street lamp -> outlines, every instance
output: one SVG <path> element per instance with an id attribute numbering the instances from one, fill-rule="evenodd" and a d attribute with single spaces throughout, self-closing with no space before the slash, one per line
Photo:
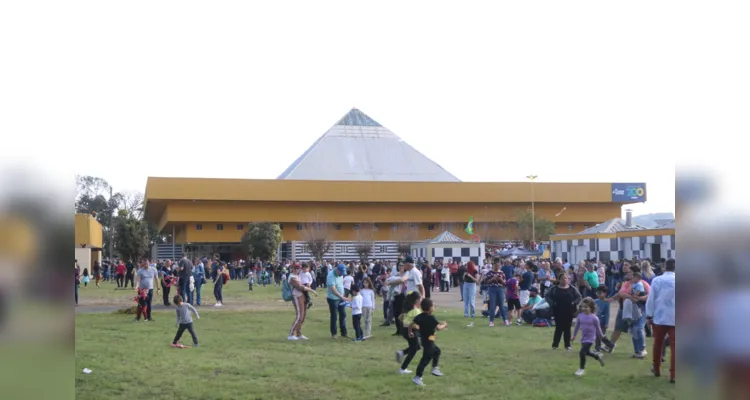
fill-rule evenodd
<path id="1" fill-rule="evenodd" d="M 536 242 L 535 241 L 535 215 L 534 194 L 534 183 L 535 179 L 539 176 L 535 175 L 529 175 L 525 177 L 531 181 L 531 195 L 532 217 L 532 243 Z"/>

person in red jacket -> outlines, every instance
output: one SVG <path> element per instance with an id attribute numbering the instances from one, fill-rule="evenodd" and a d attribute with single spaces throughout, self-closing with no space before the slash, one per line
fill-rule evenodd
<path id="1" fill-rule="evenodd" d="M 117 265 L 116 268 L 116 277 L 117 287 L 120 288 L 124 286 L 124 284 L 126 268 L 125 264 L 120 260 Z"/>

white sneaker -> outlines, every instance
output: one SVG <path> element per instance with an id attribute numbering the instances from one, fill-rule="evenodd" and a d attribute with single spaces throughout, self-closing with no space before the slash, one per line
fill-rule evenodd
<path id="1" fill-rule="evenodd" d="M 417 386 L 423 386 L 421 387 L 427 386 L 422 382 L 422 378 L 418 377 L 415 376 L 412 380 Z"/>
<path id="2" fill-rule="evenodd" d="M 214 305 L 216 307 L 221 307 L 222 305 L 223 304 L 219 302 Z"/>
<path id="3" fill-rule="evenodd" d="M 580 369 L 575 372 L 576 377 L 577 376 L 581 376 L 585 374 L 585 370 L 581 369 Z"/>
<path id="4" fill-rule="evenodd" d="M 300 339 L 295 336 L 288 336 L 288 340 L 292 341 L 296 341 Z"/>
<path id="5" fill-rule="evenodd" d="M 299 335 L 301 336 L 297 336 L 297 339 L 302 340 L 309 340 L 309 338 L 303 335 Z"/>
<path id="6" fill-rule="evenodd" d="M 441 376 L 443 376 L 443 374 L 439 369 L 438 367 L 436 367 L 431 370 L 432 375 L 440 377 Z"/>
<path id="7" fill-rule="evenodd" d="M 399 374 L 403 375 L 404 374 L 411 374 L 412 372 L 411 370 L 405 369 L 400 369 L 399 372 Z"/>

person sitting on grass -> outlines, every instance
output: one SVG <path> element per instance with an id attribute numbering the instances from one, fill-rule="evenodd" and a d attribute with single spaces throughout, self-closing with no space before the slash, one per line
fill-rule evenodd
<path id="1" fill-rule="evenodd" d="M 192 335 L 193 347 L 198 347 L 198 339 L 194 330 L 191 312 L 195 314 L 196 318 L 200 319 L 198 312 L 193 306 L 188 303 L 184 303 L 182 297 L 179 295 L 174 295 L 173 302 L 176 306 L 176 316 L 177 314 L 176 324 L 178 330 L 172 344 L 173 347 L 180 348 L 186 347 L 179 343 L 179 340 L 186 329 Z"/>

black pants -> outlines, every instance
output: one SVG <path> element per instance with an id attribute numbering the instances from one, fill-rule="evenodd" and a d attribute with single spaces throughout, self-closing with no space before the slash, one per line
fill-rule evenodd
<path id="1" fill-rule="evenodd" d="M 597 338 L 595 344 L 595 348 L 597 351 L 601 351 L 601 344 L 604 343 L 606 347 L 612 348 L 613 346 L 612 342 L 606 337 L 607 328 L 606 327 L 602 327 L 602 333 L 605 335 L 601 338 Z"/>
<path id="2" fill-rule="evenodd" d="M 591 351 L 592 343 L 583 343 L 579 354 L 580 360 L 579 369 L 585 369 L 586 361 L 586 356 L 591 357 L 599 361 L 599 355 Z"/>
<path id="3" fill-rule="evenodd" d="M 425 298 L 430 298 L 431 288 L 432 285 L 430 284 L 423 284 L 424 289 L 425 293 Z"/>
<path id="4" fill-rule="evenodd" d="M 401 334 L 403 326 L 403 324 L 399 317 L 402 313 L 403 305 L 405 298 L 404 294 L 400 294 L 395 296 L 394 295 L 393 304 L 394 315 L 396 327 L 396 334 Z"/>
<path id="5" fill-rule="evenodd" d="M 169 297 L 171 288 L 170 286 L 166 286 L 162 284 L 163 302 L 164 306 L 169 306 L 170 304 L 170 302 Z"/>
<path id="6" fill-rule="evenodd" d="M 406 356 L 403 361 L 401 367 L 402 370 L 406 370 L 409 365 L 415 356 L 417 352 L 421 349 L 419 342 L 418 333 L 414 331 L 414 337 L 410 338 L 408 335 L 408 328 L 404 327 L 403 330 L 403 336 L 407 341 L 408 347 L 402 351 Z"/>
<path id="7" fill-rule="evenodd" d="M 145 312 L 143 316 L 145 321 L 146 320 L 151 320 L 152 301 L 153 299 L 153 289 L 149 289 L 148 294 L 145 300 L 139 300 L 139 305 L 145 305 Z"/>
<path id="8" fill-rule="evenodd" d="M 179 343 L 178 342 L 185 330 L 189 330 L 188 331 L 191 335 L 194 344 L 198 345 L 198 339 L 193 327 L 193 323 L 189 323 L 185 324 L 180 324 L 178 330 L 174 339 L 173 344 Z"/>
<path id="9" fill-rule="evenodd" d="M 124 287 L 127 288 L 128 281 L 129 283 L 130 281 L 130 286 L 133 287 L 134 287 L 134 277 L 132 273 L 133 272 L 126 274 L 124 282 Z"/>
<path id="10" fill-rule="evenodd" d="M 441 352 L 440 348 L 433 342 L 428 340 L 422 342 L 424 348 L 422 357 L 417 367 L 416 376 L 422 378 L 425 367 L 432 361 L 432 367 L 435 368 L 439 366 L 439 360 Z"/>
<path id="11" fill-rule="evenodd" d="M 566 348 L 571 347 L 571 337 L 572 315 L 571 313 L 555 313 L 555 329 L 553 337 L 553 342 L 552 347 L 556 349 L 559 345 L 561 337 L 562 336 L 564 340 L 564 344 Z"/>
<path id="12" fill-rule="evenodd" d="M 223 295 L 222 291 L 223 287 L 223 277 L 219 277 L 214 285 L 214 295 L 215 297 L 217 302 L 222 303 L 223 303 Z"/>
<path id="13" fill-rule="evenodd" d="M 388 324 L 389 322 L 390 324 L 389 315 L 389 309 L 391 305 L 391 301 L 385 300 L 383 302 L 383 311 L 384 323 Z"/>
<path id="14" fill-rule="evenodd" d="M 364 336 L 363 333 L 361 325 L 361 320 L 362 314 L 358 314 L 356 315 L 352 315 L 353 326 L 355 334 L 355 339 L 360 339 Z"/>
<path id="15" fill-rule="evenodd" d="M 123 287 L 124 283 L 124 275 L 118 274 L 116 275 L 116 279 L 117 287 L 119 288 Z"/>

